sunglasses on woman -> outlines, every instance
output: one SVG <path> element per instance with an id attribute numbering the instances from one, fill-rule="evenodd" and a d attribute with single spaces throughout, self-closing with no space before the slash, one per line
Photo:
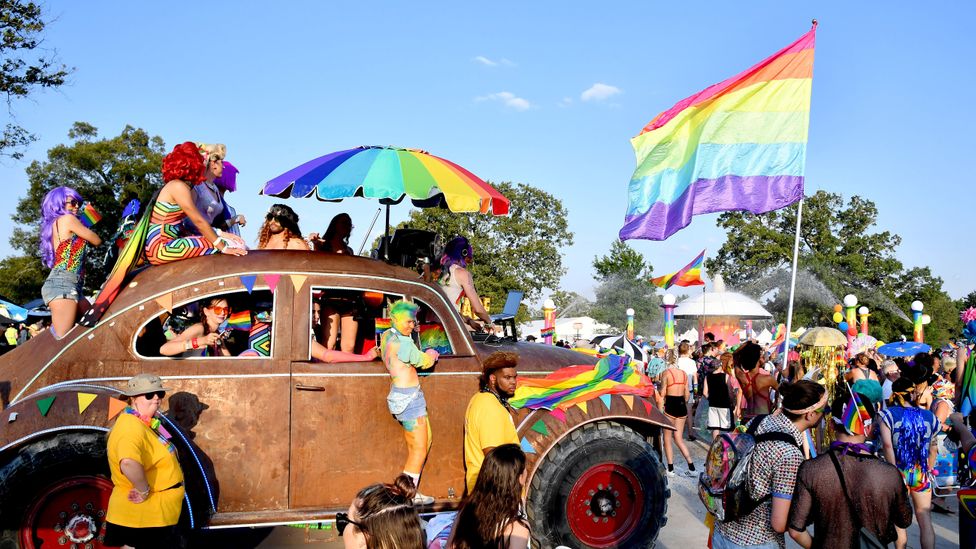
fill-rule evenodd
<path id="1" fill-rule="evenodd" d="M 337 530 L 339 536 L 342 536 L 346 527 L 350 524 L 357 526 L 361 531 L 365 531 L 364 526 L 360 523 L 353 521 L 349 519 L 348 513 L 340 512 L 336 514 L 335 521 Z"/>
<path id="2" fill-rule="evenodd" d="M 214 306 L 209 308 L 215 315 L 222 316 L 231 314 L 231 309 L 229 306 L 225 307 L 221 306 Z"/>
<path id="3" fill-rule="evenodd" d="M 72 198 L 68 198 L 65 202 L 65 206 L 80 207 L 82 203 L 82 202 L 76 199 Z"/>
<path id="4" fill-rule="evenodd" d="M 148 400 L 152 400 L 154 396 L 161 400 L 165 397 L 165 391 L 158 391 L 154 392 L 148 393 L 141 395 L 142 396 Z"/>

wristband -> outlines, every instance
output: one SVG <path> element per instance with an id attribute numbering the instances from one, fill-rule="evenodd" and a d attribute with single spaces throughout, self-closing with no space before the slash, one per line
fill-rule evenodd
<path id="1" fill-rule="evenodd" d="M 184 344 L 184 351 L 189 351 L 191 348 L 191 342 L 189 341 L 185 341 Z"/>
<path id="2" fill-rule="evenodd" d="M 193 339 L 192 337 L 191 344 L 193 349 L 197 349 L 199 348 L 198 341 L 196 337 L 194 337 Z"/>
<path id="3" fill-rule="evenodd" d="M 151 488 L 147 487 L 146 491 L 141 491 L 137 489 L 136 490 L 144 499 L 147 498 L 151 491 Z"/>

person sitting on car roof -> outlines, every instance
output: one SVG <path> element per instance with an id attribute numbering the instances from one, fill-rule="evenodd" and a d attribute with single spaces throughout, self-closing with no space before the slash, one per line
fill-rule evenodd
<path id="1" fill-rule="evenodd" d="M 403 472 L 410 476 L 418 488 L 423 467 L 430 449 L 432 438 L 425 397 L 420 385 L 417 369 L 430 369 L 440 356 L 433 348 L 421 353 L 411 337 L 412 332 L 416 329 L 418 305 L 400 299 L 392 305 L 389 312 L 393 327 L 382 333 L 380 346 L 384 362 L 391 376 L 392 386 L 387 397 L 388 409 L 403 427 L 408 449 L 408 454 Z M 426 505 L 433 503 L 433 498 L 417 493 L 415 503 Z"/>
<path id="2" fill-rule="evenodd" d="M 491 332 L 492 324 L 491 318 L 475 288 L 473 279 L 466 267 L 473 259 L 473 250 L 467 239 L 461 236 L 457 236 L 447 243 L 440 261 L 443 269 L 439 283 L 448 297 L 460 311 L 461 307 L 461 298 L 465 297 L 470 301 L 472 310 L 475 316 L 484 322 L 484 326 L 478 325 L 475 321 L 471 321 L 475 329 L 487 328 L 487 331 Z"/>
<path id="3" fill-rule="evenodd" d="M 299 225 L 299 216 L 288 206 L 284 204 L 274 204 L 266 215 L 265 221 L 259 232 L 258 249 L 284 249 L 308 251 L 309 247 L 303 238 Z"/>

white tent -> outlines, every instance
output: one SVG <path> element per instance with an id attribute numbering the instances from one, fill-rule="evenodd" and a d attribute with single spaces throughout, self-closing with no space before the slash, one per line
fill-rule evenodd
<path id="1" fill-rule="evenodd" d="M 675 319 L 687 319 L 705 317 L 734 317 L 740 320 L 759 320 L 772 318 L 772 314 L 767 311 L 756 301 L 742 294 L 735 292 L 727 292 L 721 277 L 717 276 L 714 285 L 713 291 L 695 295 L 679 303 L 675 309 Z"/>

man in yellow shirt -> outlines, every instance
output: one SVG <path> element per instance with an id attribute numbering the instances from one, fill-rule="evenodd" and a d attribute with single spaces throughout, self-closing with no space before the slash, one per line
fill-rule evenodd
<path id="1" fill-rule="evenodd" d="M 507 443 L 520 444 L 508 403 L 508 399 L 514 396 L 518 379 L 517 369 L 518 357 L 516 353 L 499 351 L 492 354 L 485 359 L 480 380 L 480 392 L 470 399 L 465 415 L 464 455 L 466 468 L 466 493 L 472 493 L 485 456 L 496 447 Z"/>

